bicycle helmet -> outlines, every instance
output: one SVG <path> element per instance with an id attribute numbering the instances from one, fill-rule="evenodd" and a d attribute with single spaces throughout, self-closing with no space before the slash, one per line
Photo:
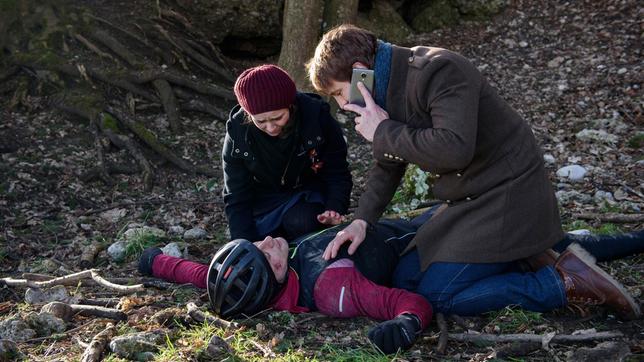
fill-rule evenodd
<path id="1" fill-rule="evenodd" d="M 207 289 L 210 302 L 214 312 L 222 317 L 231 317 L 243 314 L 249 315 L 258 312 L 268 304 L 279 288 L 274 274 L 265 256 L 257 247 L 247 240 L 243 239 L 238 239 L 225 244 L 215 255 L 211 261 L 207 275 Z"/>

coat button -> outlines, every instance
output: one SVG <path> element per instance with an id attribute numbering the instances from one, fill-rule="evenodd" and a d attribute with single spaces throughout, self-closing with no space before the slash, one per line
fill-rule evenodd
<path id="1" fill-rule="evenodd" d="M 463 175 L 461 173 L 457 173 L 456 175 L 457 177 L 461 177 Z"/>
<path id="2" fill-rule="evenodd" d="M 235 153 L 239 153 L 241 151 L 239 149 L 235 149 Z"/>
<path id="3" fill-rule="evenodd" d="M 307 144 L 311 145 L 313 143 L 311 142 L 313 141 L 309 140 L 308 139 Z"/>
<path id="4" fill-rule="evenodd" d="M 471 197 L 467 196 L 469 197 L 466 197 L 466 199 L 467 201 L 471 201 L 472 200 Z"/>
<path id="5" fill-rule="evenodd" d="M 316 139 L 316 140 L 321 141 L 322 137 L 321 139 L 321 136 L 317 136 Z"/>
<path id="6" fill-rule="evenodd" d="M 248 152 L 244 152 L 243 154 L 244 156 L 248 156 Z"/>
<path id="7" fill-rule="evenodd" d="M 436 178 L 440 178 L 442 176 L 440 174 L 436 174 L 435 176 Z"/>
<path id="8" fill-rule="evenodd" d="M 453 202 L 450 200 L 446 200 L 446 201 L 447 204 L 451 204 Z"/>
<path id="9" fill-rule="evenodd" d="M 414 61 L 414 56 L 413 55 L 408 58 L 408 62 L 411 63 Z"/>

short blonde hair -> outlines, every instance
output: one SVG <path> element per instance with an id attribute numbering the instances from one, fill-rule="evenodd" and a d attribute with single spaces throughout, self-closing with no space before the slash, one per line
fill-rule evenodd
<path id="1" fill-rule="evenodd" d="M 352 67 L 355 62 L 360 62 L 366 65 L 370 68 L 373 68 L 374 60 L 377 47 L 377 39 L 375 35 L 369 31 L 350 24 L 343 24 L 328 31 L 323 37 L 317 46 L 315 52 L 314 57 L 307 62 L 306 66 L 308 70 L 309 78 L 316 91 L 327 94 L 332 81 L 344 82 L 345 81 L 350 81 L 352 71 Z"/>

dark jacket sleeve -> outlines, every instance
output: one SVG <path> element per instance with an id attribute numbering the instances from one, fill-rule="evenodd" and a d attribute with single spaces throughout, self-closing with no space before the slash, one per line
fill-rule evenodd
<path id="1" fill-rule="evenodd" d="M 252 241 L 256 241 L 257 237 L 257 231 L 252 216 L 252 203 L 253 199 L 252 182 L 252 177 L 243 160 L 232 156 L 233 146 L 233 140 L 227 132 L 225 139 L 222 154 L 222 158 L 224 178 L 223 198 L 225 205 L 225 211 L 229 224 L 231 239 L 243 238 Z"/>
<path id="2" fill-rule="evenodd" d="M 329 111 L 329 105 L 325 103 L 322 107 L 319 120 L 325 141 L 324 154 L 320 156 L 324 164 L 321 170 L 320 175 L 323 181 L 326 200 L 325 205 L 326 210 L 332 210 L 344 215 L 347 211 L 349 206 L 351 189 L 353 185 L 347 159 L 347 146 L 341 129 L 338 123 L 331 115 Z"/>

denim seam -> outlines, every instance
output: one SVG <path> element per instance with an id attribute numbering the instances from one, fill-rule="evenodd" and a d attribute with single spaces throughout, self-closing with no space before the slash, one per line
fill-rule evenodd
<path id="1" fill-rule="evenodd" d="M 553 267 L 547 265 L 546 269 L 553 275 L 554 279 L 554 283 L 556 286 L 560 296 L 561 300 L 561 306 L 566 306 L 567 304 L 567 299 L 565 293 L 565 288 L 563 284 L 563 282 L 558 274 L 554 269 Z"/>
<path id="2" fill-rule="evenodd" d="M 447 293 L 444 292 L 450 287 L 454 280 L 456 280 L 469 266 L 469 264 L 466 264 L 461 270 L 458 274 L 455 275 L 440 293 L 439 296 L 439 300 L 441 304 L 445 304 L 445 303 L 442 299 L 443 295 Z M 447 309 L 451 309 L 453 300 L 453 294 L 449 299 L 449 308 Z"/>

